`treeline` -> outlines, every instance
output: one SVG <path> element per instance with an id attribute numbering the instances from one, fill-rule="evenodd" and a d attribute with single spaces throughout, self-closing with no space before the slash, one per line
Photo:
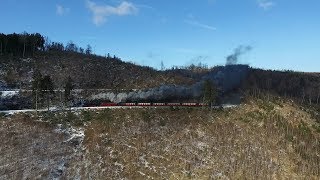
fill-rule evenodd
<path id="1" fill-rule="evenodd" d="M 260 94 L 265 92 L 279 95 L 287 97 L 296 99 L 300 99 L 302 102 L 311 104 L 313 103 L 320 104 L 320 76 L 315 74 L 309 73 L 304 73 L 289 71 L 276 71 L 256 69 L 251 69 L 250 73 L 247 79 L 244 83 L 244 89 L 248 90 L 252 95 L 256 96 Z"/>
<path id="2" fill-rule="evenodd" d="M 45 50 L 50 51 L 60 51 L 75 52 L 83 54 L 87 54 L 88 55 L 92 54 L 92 47 L 89 45 L 87 45 L 86 49 L 80 47 L 71 41 L 67 43 L 67 44 L 65 47 L 63 43 L 55 42 L 50 42 L 50 40 L 47 40 L 45 46 Z"/>
<path id="3" fill-rule="evenodd" d="M 29 34 L 24 32 L 25 33 L 19 34 L 14 33 L 12 34 L 7 34 L 7 35 L 0 33 L 0 55 L 12 54 L 12 55 L 25 57 L 28 56 L 33 56 L 36 51 L 44 51 L 45 49 L 45 45 L 44 47 L 45 42 L 45 38 L 43 36 L 38 33 L 33 34 Z"/>
<path id="4" fill-rule="evenodd" d="M 34 56 L 37 51 L 62 51 L 75 52 L 85 54 L 92 54 L 92 47 L 89 45 L 85 48 L 80 47 L 71 41 L 69 42 L 65 45 L 63 43 L 50 41 L 48 37 L 45 37 L 38 33 L 28 34 L 30 33 L 24 32 L 20 34 L 15 33 L 11 34 L 6 34 L 0 33 L 0 55 L 10 55 L 22 57 L 30 57 Z"/>

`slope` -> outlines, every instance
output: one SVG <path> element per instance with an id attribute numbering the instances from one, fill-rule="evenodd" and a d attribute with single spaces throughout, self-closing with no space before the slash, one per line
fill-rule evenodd
<path id="1" fill-rule="evenodd" d="M 177 109 L 170 108 L 166 109 L 111 109 L 103 111 L 84 111 L 73 113 L 66 113 L 44 114 L 39 117 L 50 124 L 46 129 L 47 134 L 56 134 L 56 124 L 61 124 L 66 127 L 71 126 L 82 128 L 84 132 L 84 139 L 79 142 L 70 140 L 70 136 L 61 137 L 61 143 L 51 143 L 58 149 L 64 149 L 68 147 L 75 147 L 74 154 L 67 151 L 56 155 L 54 148 L 48 148 L 44 156 L 40 154 L 27 151 L 23 154 L 10 155 L 20 149 L 29 149 L 34 145 L 31 143 L 13 144 L 8 141 L 1 145 L 1 152 L 7 152 L 7 156 L 2 156 L 0 164 L 5 165 L 0 167 L 0 176 L 21 178 L 25 177 L 34 178 L 38 175 L 43 178 L 48 177 L 54 172 L 59 161 L 52 161 L 54 165 L 45 167 L 40 172 L 41 162 L 37 161 L 40 156 L 45 159 L 62 159 L 66 162 L 57 177 L 69 178 L 74 177 L 102 179 L 101 178 L 119 179 L 123 178 L 134 179 L 215 179 L 219 178 L 226 179 L 318 179 L 320 175 L 320 149 L 319 142 L 320 138 L 319 113 L 319 107 L 306 107 L 278 97 L 271 97 L 269 101 L 249 97 L 243 104 L 233 109 L 214 110 L 206 109 L 183 108 Z M 1 139 L 12 139 L 46 143 L 53 141 L 44 136 L 36 136 L 42 133 L 42 123 L 37 122 L 35 117 L 26 116 L 30 119 L 20 120 L 25 115 L 16 115 L 9 118 L 2 117 Z M 20 127 L 34 127 L 32 133 L 26 130 Z M 15 168 L 25 165 L 25 169 L 19 169 L 20 174 L 17 174 Z M 28 163 L 20 160 L 25 157 L 32 157 Z M 15 127 L 14 133 L 9 133 L 13 131 L 11 127 Z M 27 170 L 34 169 L 33 173 Z M 78 142 L 75 146 L 73 142 Z"/>

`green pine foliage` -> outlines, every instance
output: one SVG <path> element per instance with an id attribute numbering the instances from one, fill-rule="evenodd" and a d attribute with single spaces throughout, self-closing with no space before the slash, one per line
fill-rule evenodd
<path id="1" fill-rule="evenodd" d="M 205 81 L 203 85 L 203 101 L 208 104 L 210 105 L 208 106 L 210 106 L 216 103 L 217 94 L 217 90 L 212 82 L 208 80 L 205 80 Z"/>

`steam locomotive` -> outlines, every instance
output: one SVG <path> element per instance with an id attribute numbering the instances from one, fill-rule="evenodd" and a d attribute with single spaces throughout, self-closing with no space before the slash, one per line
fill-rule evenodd
<path id="1" fill-rule="evenodd" d="M 99 105 L 104 107 L 121 106 L 135 106 L 148 107 L 152 107 L 161 106 L 159 107 L 168 106 L 166 107 L 175 106 L 192 107 L 201 107 L 208 106 L 208 104 L 206 103 L 155 103 L 151 102 L 147 103 L 137 103 L 139 102 L 131 103 L 124 103 L 120 102 L 122 103 L 102 103 Z"/>

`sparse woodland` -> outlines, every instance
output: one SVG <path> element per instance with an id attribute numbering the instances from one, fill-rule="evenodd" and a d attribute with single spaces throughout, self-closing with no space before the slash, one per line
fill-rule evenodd
<path id="1" fill-rule="evenodd" d="M 295 99 L 304 103 L 313 104 L 320 104 L 320 73 L 307 73 L 288 71 L 276 71 L 255 69 L 251 69 L 251 71 L 247 79 L 243 84 L 243 89 L 249 93 L 254 96 L 259 96 L 262 94 L 270 94 L 279 95 L 283 97 L 288 98 Z"/>
<path id="2" fill-rule="evenodd" d="M 31 89 L 31 84 L 33 71 L 37 69 L 44 75 L 50 76 L 53 80 L 56 89 L 61 89 L 64 85 L 64 81 L 70 76 L 74 81 L 76 88 L 93 89 L 129 89 L 155 87 L 163 83 L 176 84 L 183 84 L 193 82 L 192 78 L 189 78 L 169 72 L 158 71 L 152 68 L 140 66 L 130 63 L 124 62 L 119 58 L 106 53 L 106 56 L 98 56 L 93 54 L 90 44 L 85 49 L 78 46 L 71 41 L 65 46 L 61 43 L 53 42 L 39 34 L 33 34 L 23 33 L 21 34 L 7 34 L 9 35 L 0 34 L 1 51 L 0 56 L 0 70 L 2 75 L 0 81 L 9 88 L 16 88 Z"/>

